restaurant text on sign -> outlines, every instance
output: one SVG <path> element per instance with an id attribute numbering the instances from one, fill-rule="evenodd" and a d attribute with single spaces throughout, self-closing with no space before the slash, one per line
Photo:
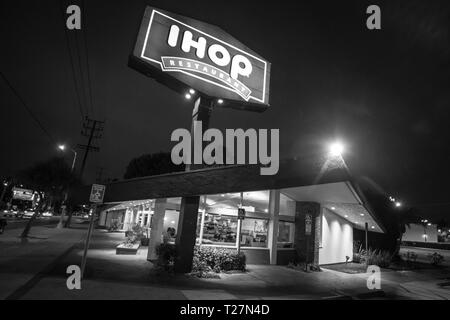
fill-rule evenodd
<path id="1" fill-rule="evenodd" d="M 269 91 L 270 63 L 249 49 L 218 27 L 193 19 L 150 7 L 147 7 L 141 26 L 135 48 L 130 60 L 130 65 L 139 71 L 150 75 L 163 82 L 167 82 L 167 77 L 171 77 L 175 81 L 181 82 L 185 87 L 194 89 L 209 97 L 222 98 L 234 103 L 257 106 L 254 110 L 263 111 L 269 104 Z M 168 86 L 173 87 L 173 83 L 168 84 Z"/>

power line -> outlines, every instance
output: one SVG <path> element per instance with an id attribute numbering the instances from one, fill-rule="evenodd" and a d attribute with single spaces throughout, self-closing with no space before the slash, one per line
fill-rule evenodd
<path id="1" fill-rule="evenodd" d="M 7 85 L 18 99 L 29 114 L 42 130 L 48 137 L 54 145 L 56 143 L 54 138 L 53 137 L 44 126 L 37 117 L 34 113 L 28 106 L 18 92 L 12 85 L 3 73 L 0 70 L 0 74 L 3 79 Z"/>
<path id="2" fill-rule="evenodd" d="M 78 83 L 76 78 L 76 74 L 73 55 L 71 50 L 70 45 L 69 37 L 67 27 L 66 28 L 65 12 L 63 4 L 63 0 L 61 0 L 60 3 L 60 9 L 65 36 L 67 49 L 69 55 L 72 72 L 72 76 L 74 84 L 78 107 L 80 114 L 81 119 L 83 122 L 84 117 L 84 113 L 79 91 L 78 87 Z"/>
<path id="3" fill-rule="evenodd" d="M 87 95 L 85 91 L 86 91 L 86 87 L 85 83 L 84 74 L 83 70 L 81 57 L 79 44 L 78 41 L 77 33 L 75 33 L 75 38 L 74 36 L 76 48 L 75 52 L 78 59 L 78 65 L 81 78 L 81 82 L 83 94 L 83 99 L 85 99 L 86 113 L 87 114 L 89 113 L 88 98 L 86 97 Z"/>
<path id="4" fill-rule="evenodd" d="M 87 72 L 88 82 L 89 96 L 91 109 L 93 116 L 94 114 L 94 107 L 92 95 L 92 85 L 90 75 L 89 53 L 88 47 L 86 26 L 87 26 L 86 20 L 87 21 L 86 17 L 85 2 L 86 1 L 82 0 L 82 9 L 84 20 L 82 31 L 84 42 L 85 52 L 86 62 Z"/>

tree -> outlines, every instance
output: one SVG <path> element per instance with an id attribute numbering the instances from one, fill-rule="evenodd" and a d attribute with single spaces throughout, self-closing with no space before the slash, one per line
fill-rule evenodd
<path id="1" fill-rule="evenodd" d="M 23 238 L 27 237 L 33 223 L 40 214 L 45 211 L 46 208 L 62 201 L 66 189 L 76 184 L 79 184 L 79 181 L 71 171 L 70 167 L 63 158 L 55 157 L 46 161 L 37 163 L 34 165 L 20 172 L 17 177 L 17 181 L 36 191 L 39 196 L 39 200 L 35 210 L 35 212 L 27 224 L 21 236 Z"/>
<path id="2" fill-rule="evenodd" d="M 126 171 L 124 175 L 124 179 L 129 179 L 139 177 L 155 175 L 183 171 L 185 166 L 181 165 L 176 165 L 172 162 L 170 153 L 159 152 L 154 154 L 145 154 L 131 160 L 127 166 Z"/>
<path id="3" fill-rule="evenodd" d="M 366 176 L 357 178 L 357 185 L 364 196 L 366 203 L 377 219 L 384 228 L 385 233 L 371 233 L 369 243 L 374 247 L 378 249 L 387 250 L 393 254 L 397 258 L 400 250 L 402 238 L 407 226 L 411 224 L 420 222 L 420 211 L 416 208 L 409 207 L 404 205 L 400 207 L 396 207 L 394 203 L 389 198 L 389 194 L 374 181 Z M 354 231 L 354 238 L 364 238 L 364 232 L 359 232 L 356 228 Z"/>

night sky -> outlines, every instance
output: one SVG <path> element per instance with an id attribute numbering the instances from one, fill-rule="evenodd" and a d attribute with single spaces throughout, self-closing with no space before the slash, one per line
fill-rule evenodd
<path id="1" fill-rule="evenodd" d="M 78 44 L 84 77 L 85 92 L 80 111 L 76 95 L 60 5 L 81 4 L 81 1 L 2 1 L 0 5 L 1 72 L 5 75 L 51 136 L 46 135 L 27 112 L 2 79 L 0 79 L 0 151 L 0 177 L 9 176 L 35 162 L 57 155 L 56 143 L 63 142 L 73 146 L 88 141 L 80 135 L 82 113 L 106 122 L 103 137 L 94 144 L 101 148 L 100 152 L 90 154 L 86 170 L 86 182 L 93 181 L 100 166 L 104 168 L 104 178 L 122 178 L 127 164 L 134 157 L 147 153 L 171 150 L 170 133 L 178 127 L 190 128 L 192 105 L 181 96 L 128 67 L 127 63 L 146 4 L 208 22 L 219 26 L 272 63 L 271 88 L 271 106 L 264 114 L 226 109 L 215 109 L 210 126 L 218 128 L 280 128 L 280 158 L 304 155 L 321 150 L 334 139 L 341 139 L 348 149 L 344 157 L 353 174 L 369 177 L 386 191 L 409 205 L 418 205 L 430 218 L 449 215 L 450 112 L 450 3 L 446 1 L 312 1 L 169 1 L 87 1 L 82 23 L 87 38 L 93 105 L 89 104 L 86 65 L 83 37 L 79 31 L 69 31 L 69 42 L 74 57 L 79 87 L 81 78 L 76 49 Z M 371 31 L 366 28 L 366 9 L 371 3 L 381 6 L 382 30 Z"/>

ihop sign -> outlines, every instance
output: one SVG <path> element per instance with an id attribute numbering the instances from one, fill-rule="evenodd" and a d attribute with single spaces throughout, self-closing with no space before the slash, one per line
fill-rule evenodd
<path id="1" fill-rule="evenodd" d="M 151 7 L 147 7 L 143 18 L 134 50 L 130 58 L 130 66 L 152 77 L 177 91 L 182 92 L 193 89 L 208 97 L 222 99 L 224 106 L 234 107 L 258 111 L 264 111 L 269 104 L 270 63 L 221 29 L 215 26 L 196 20 L 164 11 Z"/>

